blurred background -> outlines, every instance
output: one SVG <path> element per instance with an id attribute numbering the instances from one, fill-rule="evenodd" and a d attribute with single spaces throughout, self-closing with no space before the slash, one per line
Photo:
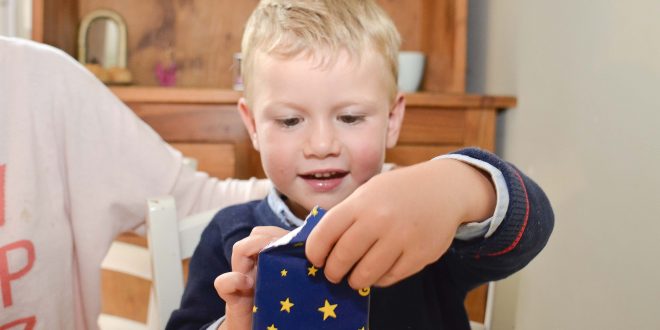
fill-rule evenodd
<path id="1" fill-rule="evenodd" d="M 660 302 L 660 174 L 657 169 L 660 163 L 660 2 L 655 0 L 609 1 L 471 0 L 469 6 L 467 89 L 471 93 L 509 94 L 518 97 L 517 107 L 501 113 L 498 118 L 497 152 L 536 179 L 550 197 L 556 216 L 555 230 L 546 249 L 523 271 L 496 285 L 493 329 L 660 329 L 660 314 L 657 307 Z"/>
<path id="2" fill-rule="evenodd" d="M 32 31 L 31 27 L 32 23 L 31 17 L 32 13 L 32 0 L 0 0 L 0 35 L 26 38 L 30 38 Z"/>

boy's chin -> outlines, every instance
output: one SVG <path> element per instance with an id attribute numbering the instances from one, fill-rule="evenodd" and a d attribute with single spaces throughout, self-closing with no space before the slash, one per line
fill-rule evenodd
<path id="1" fill-rule="evenodd" d="M 314 207 L 318 206 L 326 210 L 328 210 L 332 208 L 338 204 L 343 200 L 346 198 L 343 196 L 331 196 L 333 197 L 322 198 L 315 200 L 305 204 L 305 208 L 309 211 L 311 211 Z"/>
<path id="2" fill-rule="evenodd" d="M 328 210 L 333 207 L 339 203 L 339 201 L 335 201 L 325 200 L 326 201 L 310 202 L 306 202 L 302 204 L 295 203 L 288 203 L 290 209 L 294 215 L 301 219 L 305 219 L 312 209 L 317 206 L 322 208 Z"/>

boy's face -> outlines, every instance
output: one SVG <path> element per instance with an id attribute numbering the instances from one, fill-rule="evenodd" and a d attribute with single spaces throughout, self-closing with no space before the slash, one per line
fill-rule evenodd
<path id="1" fill-rule="evenodd" d="M 296 215 L 303 217 L 315 204 L 329 209 L 344 199 L 359 186 L 381 171 L 386 147 L 392 147 L 396 144 L 405 106 L 404 97 L 398 94 L 393 104 L 389 90 L 388 72 L 381 56 L 366 52 L 359 63 L 345 54 L 340 55 L 333 65 L 318 65 L 318 61 L 300 55 L 289 60 L 260 53 L 255 56 L 250 89 L 251 109 L 243 98 L 239 103 L 239 109 L 255 148 L 260 151 L 263 168 L 278 190 L 289 198 L 288 205 Z"/>

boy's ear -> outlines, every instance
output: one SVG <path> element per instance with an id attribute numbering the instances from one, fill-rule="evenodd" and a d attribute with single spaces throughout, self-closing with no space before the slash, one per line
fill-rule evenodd
<path id="1" fill-rule="evenodd" d="M 242 96 L 237 103 L 238 110 L 244 125 L 246 128 L 250 137 L 252 143 L 255 150 L 259 151 L 259 147 L 257 135 L 256 130 L 256 126 L 253 114 L 246 102 L 246 101 Z"/>
<path id="2" fill-rule="evenodd" d="M 405 112 L 405 99 L 403 93 L 399 92 L 396 97 L 393 107 L 390 112 L 389 115 L 388 129 L 386 143 L 387 148 L 393 148 L 397 143 L 401 127 Z"/>

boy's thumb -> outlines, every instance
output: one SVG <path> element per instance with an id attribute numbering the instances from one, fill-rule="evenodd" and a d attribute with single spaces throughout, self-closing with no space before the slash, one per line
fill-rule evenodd
<path id="1" fill-rule="evenodd" d="M 236 272 L 230 272 L 219 275 L 214 281 L 214 286 L 219 296 L 224 300 L 228 302 L 232 299 L 232 296 L 242 295 L 243 293 L 251 291 L 254 285 L 254 280 L 250 277 L 244 274 Z"/>

